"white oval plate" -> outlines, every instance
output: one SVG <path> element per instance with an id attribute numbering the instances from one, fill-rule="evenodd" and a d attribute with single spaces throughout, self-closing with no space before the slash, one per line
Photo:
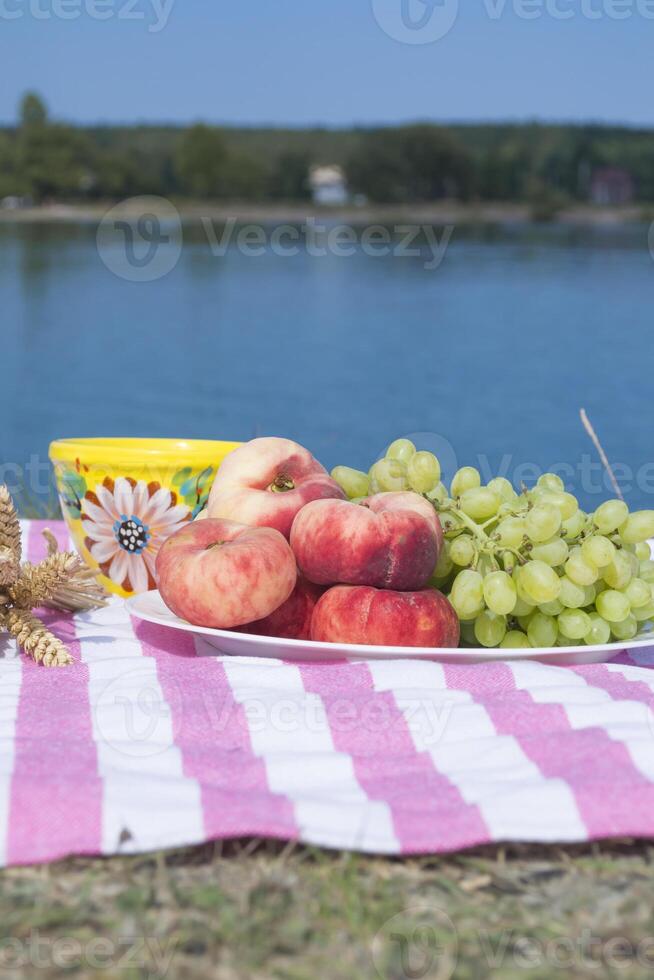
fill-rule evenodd
<path id="1" fill-rule="evenodd" d="M 345 659 L 358 660 L 423 659 L 452 664 L 468 664 L 502 660 L 534 660 L 561 665 L 577 665 L 607 662 L 626 649 L 654 646 L 654 631 L 647 636 L 624 643 L 531 649 L 495 649 L 392 647 L 341 644 L 285 639 L 214 629 L 192 625 L 175 616 L 165 605 L 158 591 L 152 591 L 129 598 L 126 603 L 129 611 L 135 617 L 148 622 L 199 635 L 217 652 L 228 655 L 281 659 L 289 661 L 315 662 Z"/>

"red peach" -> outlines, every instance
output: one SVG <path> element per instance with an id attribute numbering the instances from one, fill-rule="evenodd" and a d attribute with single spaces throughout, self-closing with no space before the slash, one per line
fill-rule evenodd
<path id="1" fill-rule="evenodd" d="M 442 526 L 437 513 L 433 505 L 421 495 L 412 491 L 397 491 L 393 492 L 385 492 L 372 495 L 360 502 L 377 514 L 383 511 L 392 512 L 399 510 L 412 510 L 424 517 L 433 527 L 438 539 L 438 550 L 439 556 L 442 549 L 444 537 Z"/>
<path id="2" fill-rule="evenodd" d="M 335 586 L 323 595 L 314 609 L 311 630 L 311 640 L 345 644 L 363 644 L 380 646 L 427 647 L 455 648 L 459 645 L 460 631 L 459 620 L 447 598 L 435 589 L 406 592 L 383 590 L 367 587 Z"/>
<path id="3" fill-rule="evenodd" d="M 255 526 L 274 527 L 288 538 L 294 517 L 304 505 L 313 500 L 325 498 L 343 499 L 345 495 L 342 489 L 329 475 L 322 465 L 302 446 L 290 440 L 272 437 L 255 439 L 229 453 L 218 470 L 209 498 L 207 509 L 210 518 L 224 518 Z"/>
<path id="4" fill-rule="evenodd" d="M 164 602 L 176 615 L 192 624 L 220 629 L 228 629 L 266 617 L 287 601 L 295 586 L 297 570 L 295 559 L 287 541 L 278 531 L 268 528 L 255 528 L 229 521 L 206 518 L 187 525 L 164 542 L 157 557 L 156 570 L 159 589 Z"/>
<path id="5" fill-rule="evenodd" d="M 437 517 L 423 513 L 422 505 L 430 506 L 415 494 L 389 493 L 369 498 L 361 504 L 335 500 L 314 501 L 306 505 L 297 515 L 292 528 L 290 540 L 301 571 L 310 581 L 323 585 L 343 584 L 364 585 L 408 591 L 420 589 L 426 585 L 436 566 L 442 541 L 442 531 Z M 400 500 L 396 498 L 416 498 L 420 505 L 413 500 Z"/>
<path id="6" fill-rule="evenodd" d="M 251 634 L 282 638 L 309 640 L 313 610 L 324 589 L 311 583 L 299 576 L 294 590 L 290 597 L 277 609 L 264 619 L 238 627 L 237 631 Z"/>

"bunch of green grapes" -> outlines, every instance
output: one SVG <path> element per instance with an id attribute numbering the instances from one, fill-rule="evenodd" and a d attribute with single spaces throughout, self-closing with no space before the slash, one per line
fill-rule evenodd
<path id="1" fill-rule="evenodd" d="M 533 488 L 517 492 L 508 480 L 499 476 L 483 486 L 479 471 L 472 467 L 459 468 L 448 489 L 442 482 L 440 462 L 432 453 L 420 451 L 407 439 L 394 441 L 383 459 L 375 462 L 368 473 L 338 466 L 331 474 L 353 501 L 375 492 L 412 490 L 427 497 L 438 511 L 446 541 L 431 582 L 448 596 L 461 622 L 462 640 L 466 645 L 505 648 L 562 646 L 626 641 L 635 637 L 648 621 L 654 620 L 654 568 L 647 539 L 654 537 L 654 510 L 631 512 L 622 500 L 606 500 L 592 514 L 585 513 L 557 475 L 545 473 Z"/>

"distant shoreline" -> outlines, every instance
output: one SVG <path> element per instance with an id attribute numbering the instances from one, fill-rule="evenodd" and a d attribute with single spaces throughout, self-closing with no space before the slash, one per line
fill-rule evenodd
<path id="1" fill-rule="evenodd" d="M 389 224 L 406 222 L 439 225 L 490 225 L 505 224 L 528 225 L 536 221 L 531 207 L 527 204 L 438 202 L 429 204 L 348 206 L 336 208 L 320 208 L 310 202 L 274 203 L 233 202 L 229 203 L 173 201 L 184 223 L 199 223 L 204 218 L 220 224 L 231 220 L 240 224 L 281 222 L 299 224 L 310 218 L 320 222 L 355 225 Z M 576 205 L 552 212 L 550 222 L 583 227 L 608 227 L 637 223 L 650 223 L 654 218 L 654 209 L 645 205 L 621 207 L 603 207 Z M 113 205 L 112 201 L 92 205 L 52 204 L 28 208 L 0 209 L 0 223 L 97 223 Z M 126 215 L 138 213 L 128 199 L 123 210 Z"/>

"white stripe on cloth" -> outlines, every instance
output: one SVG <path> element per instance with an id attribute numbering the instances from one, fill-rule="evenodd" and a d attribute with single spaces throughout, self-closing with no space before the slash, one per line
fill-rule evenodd
<path id="1" fill-rule="evenodd" d="M 326 846 L 376 851 L 382 853 L 398 853 L 401 849 L 394 831 L 390 809 L 386 803 L 370 799 L 356 779 L 352 757 L 335 749 L 323 700 L 318 695 L 305 691 L 299 668 L 279 661 L 224 657 L 222 661 L 234 698 L 245 708 L 253 750 L 264 762 L 270 791 L 285 795 L 292 804 L 301 839 L 305 842 Z"/>
<path id="2" fill-rule="evenodd" d="M 404 713 L 417 750 L 430 755 L 437 770 L 455 785 L 466 802 L 477 805 L 493 839 L 557 841 L 586 839 L 587 831 L 570 788 L 563 780 L 546 778 L 535 763 L 529 759 L 514 736 L 499 735 L 485 707 L 468 692 L 447 687 L 443 666 L 434 662 L 412 662 L 409 666 L 397 661 L 369 663 L 376 690 L 392 692 L 400 710 Z M 411 688 L 406 686 L 406 677 L 411 678 Z"/>
<path id="3" fill-rule="evenodd" d="M 536 703 L 558 704 L 562 706 L 573 729 L 600 728 L 616 743 L 621 743 L 627 748 L 637 769 L 650 781 L 654 781 L 654 714 L 648 706 L 641 701 L 615 698 L 605 690 L 575 671 L 569 670 L 562 672 L 560 668 L 539 664 L 538 683 L 534 685 L 529 663 L 515 662 L 510 665 L 518 689 L 527 691 Z"/>
<path id="4" fill-rule="evenodd" d="M 74 617 L 82 658 L 89 670 L 89 692 L 94 739 L 97 745 L 99 772 L 103 780 L 102 853 L 127 852 L 202 842 L 205 838 L 200 788 L 197 780 L 184 776 L 182 753 L 175 744 L 171 711 L 158 680 L 156 659 L 144 655 L 122 600 L 113 600 L 108 607 Z"/>
<path id="5" fill-rule="evenodd" d="M 15 737 L 17 712 L 19 704 L 23 665 L 15 640 L 5 635 L 0 637 L 0 866 L 6 866 L 7 837 L 9 826 L 9 811 L 12 780 L 15 758 Z M 20 520 L 23 559 L 27 558 L 27 548 L 29 537 L 29 521 Z"/>
<path id="6" fill-rule="evenodd" d="M 9 826 L 9 812 L 12 780 L 15 758 L 15 740 L 16 722 L 22 678 L 22 666 L 14 639 L 0 638 L 0 866 L 6 866 L 7 848 L 7 837 Z"/>

